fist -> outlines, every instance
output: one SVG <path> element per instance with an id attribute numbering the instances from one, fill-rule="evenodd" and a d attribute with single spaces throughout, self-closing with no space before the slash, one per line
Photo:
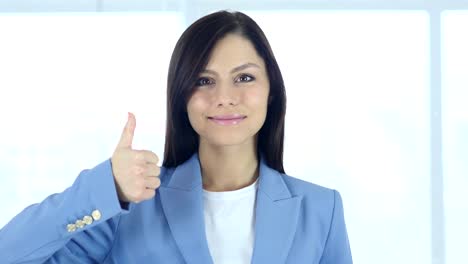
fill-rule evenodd
<path id="1" fill-rule="evenodd" d="M 156 190 L 160 185 L 160 181 L 159 177 L 160 172 L 160 168 L 157 164 L 159 160 L 158 156 L 153 152 L 146 150 L 136 150 L 132 149 L 132 144 L 136 123 L 135 117 L 132 113 L 128 113 L 128 119 L 123 131 L 119 142 L 111 158 L 112 168 L 118 196 L 121 202 L 133 202 L 138 203 L 142 201 L 147 200 L 155 196 Z"/>

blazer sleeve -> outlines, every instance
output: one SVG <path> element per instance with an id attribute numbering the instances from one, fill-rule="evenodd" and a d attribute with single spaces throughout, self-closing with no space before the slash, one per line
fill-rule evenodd
<path id="1" fill-rule="evenodd" d="M 321 259 L 319 264 L 352 264 L 352 257 L 345 222 L 344 218 L 343 205 L 341 196 L 338 191 L 334 190 L 334 199 L 333 214 L 332 214 L 330 227 Z"/>
<path id="2" fill-rule="evenodd" d="M 4 227 L 0 231 L 0 255 L 3 263 L 93 263 L 102 262 L 110 250 L 112 245 L 121 214 L 129 213 L 129 210 L 122 209 L 117 196 L 110 158 L 93 168 L 81 171 L 71 187 L 60 193 L 51 195 L 40 203 L 29 206 L 16 216 Z M 75 224 L 77 220 L 81 220 L 86 216 L 92 216 L 87 218 L 87 223 L 82 227 L 70 228 L 69 224 Z"/>

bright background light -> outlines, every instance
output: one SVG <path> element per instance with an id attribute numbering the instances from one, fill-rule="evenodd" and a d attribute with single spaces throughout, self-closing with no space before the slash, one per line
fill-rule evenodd
<path id="1" fill-rule="evenodd" d="M 465 202 L 468 198 L 468 166 L 465 161 L 468 156 L 468 36 L 464 33 L 468 27 L 468 11 L 443 11 L 441 17 L 442 65 L 438 65 L 442 74 L 441 98 L 431 98 L 433 53 L 430 49 L 435 27 L 431 27 L 432 7 L 418 6 L 419 0 L 397 3 L 393 9 L 383 1 L 365 1 L 341 5 L 339 0 L 329 1 L 326 11 L 313 1 L 295 1 L 294 7 L 284 11 L 278 1 L 263 5 L 252 3 L 253 9 L 243 10 L 244 4 L 221 6 L 204 0 L 195 6 L 183 1 L 163 1 L 158 5 L 143 1 L 96 1 L 97 7 L 90 1 L 64 9 L 55 1 L 53 11 L 84 11 L 88 12 L 0 13 L 0 208 L 0 228 L 25 207 L 69 186 L 82 169 L 91 168 L 111 156 L 126 120 L 127 111 L 135 112 L 137 120 L 134 148 L 153 150 L 162 158 L 165 129 L 166 78 L 170 56 L 180 34 L 191 22 L 210 11 L 229 8 L 242 10 L 256 20 L 268 37 L 285 79 L 288 101 L 286 124 L 285 169 L 289 175 L 339 190 L 343 197 L 347 225 L 355 264 L 406 263 L 460 264 L 464 258 L 464 239 L 468 234 L 468 207 Z M 444 226 L 433 226 L 433 202 L 431 164 L 438 161 L 443 169 L 443 211 L 439 212 L 445 221 Z M 431 137 L 431 103 L 434 99 L 442 104 L 442 161 L 431 160 L 431 147 L 434 143 Z M 0 10 L 17 11 L 13 7 L 0 0 Z M 434 232 L 438 232 L 446 240 L 434 241 Z M 441 257 L 433 248 L 443 247 Z M 95 10 L 120 12 L 91 12 Z M 447 0 L 453 4 L 461 1 Z"/>
<path id="2" fill-rule="evenodd" d="M 335 11 L 331 12 L 286 12 L 252 13 L 270 40 L 284 74 L 288 96 L 287 128 L 286 133 L 285 164 L 286 172 L 300 178 L 339 190 L 343 196 L 355 263 L 401 263 L 401 255 L 405 255 L 406 263 L 428 263 L 430 259 L 430 237 L 429 118 L 429 73 L 428 17 L 426 12 L 377 12 L 357 11 L 349 12 Z M 307 34 L 302 30 L 307 27 Z"/>
<path id="3" fill-rule="evenodd" d="M 135 148 L 151 149 L 162 156 L 165 130 L 166 82 L 170 53 L 183 29 L 183 19 L 178 13 L 110 13 L 106 14 L 88 13 L 58 13 L 54 14 L 30 14 L 0 15 L 0 59 L 1 87 L 0 108 L 2 123 L 0 142 L 0 202 L 2 210 L 0 214 L 0 227 L 28 204 L 40 201 L 53 192 L 60 192 L 72 183 L 81 170 L 93 167 L 111 156 L 127 119 L 127 110 L 136 114 L 137 122 L 134 143 Z"/>
<path id="4" fill-rule="evenodd" d="M 468 26 L 468 12 L 448 11 L 443 14 L 442 26 L 443 38 L 443 89 L 442 99 L 443 105 L 443 149 L 444 157 L 443 161 L 444 173 L 444 199 L 446 211 L 447 257 L 447 263 L 462 263 L 461 260 L 466 259 L 466 237 L 468 237 L 468 194 L 467 190 L 468 186 L 468 49 L 468 34 L 464 34 Z"/>

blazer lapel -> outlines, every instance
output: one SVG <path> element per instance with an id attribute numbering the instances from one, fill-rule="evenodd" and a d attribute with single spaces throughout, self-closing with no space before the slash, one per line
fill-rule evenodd
<path id="1" fill-rule="evenodd" d="M 174 238 L 186 262 L 197 264 L 213 264 L 206 238 L 203 210 L 203 203 L 201 171 L 197 152 L 189 160 L 176 167 L 167 185 L 162 185 L 158 190 L 165 215 Z M 276 171 L 267 166 L 262 156 L 259 165 L 259 184 L 256 201 L 255 216 L 255 240 L 251 264 L 274 263 L 284 263 L 290 249 L 295 233 L 302 200 L 302 196 L 292 196 L 281 175 Z"/>
<path id="2" fill-rule="evenodd" d="M 197 154 L 194 154 L 190 159 L 177 167 L 173 173 L 169 183 L 165 186 L 161 186 L 158 190 L 162 204 L 163 209 L 173 236 L 184 258 L 187 263 L 206 264 L 213 263 L 209 250 L 206 237 L 203 211 L 202 188 L 202 181 L 200 171 L 200 166 Z"/>
<path id="3" fill-rule="evenodd" d="M 256 205 L 255 238 L 254 249 L 251 263 L 255 264 L 270 263 L 285 263 L 289 251 L 295 234 L 302 198 L 302 196 L 292 196 L 283 179 L 280 173 L 268 167 L 265 163 L 263 158 L 261 158 L 259 174 L 259 184 Z"/>

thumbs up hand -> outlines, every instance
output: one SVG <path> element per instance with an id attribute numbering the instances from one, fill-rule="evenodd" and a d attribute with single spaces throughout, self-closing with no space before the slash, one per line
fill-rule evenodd
<path id="1" fill-rule="evenodd" d="M 155 153 L 147 150 L 132 150 L 132 144 L 136 123 L 135 117 L 132 113 L 128 113 L 128 119 L 123 131 L 119 142 L 111 158 L 112 169 L 119 199 L 122 202 L 133 202 L 137 203 L 152 198 L 155 194 L 156 190 L 160 185 L 160 178 L 159 180 L 160 169 L 157 165 L 159 158 Z"/>

